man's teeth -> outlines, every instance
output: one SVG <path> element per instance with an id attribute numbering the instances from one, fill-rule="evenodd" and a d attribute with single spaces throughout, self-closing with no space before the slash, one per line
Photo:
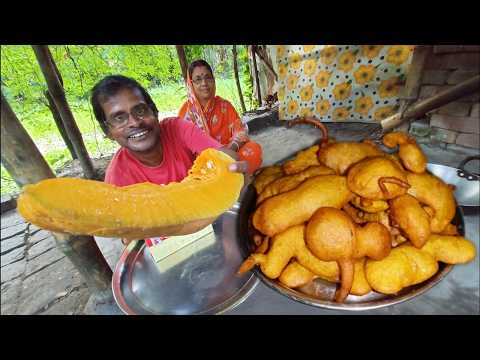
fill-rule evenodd
<path id="1" fill-rule="evenodd" d="M 137 138 L 142 136 L 148 133 L 148 130 L 146 130 L 141 132 L 140 132 L 133 135 L 129 136 L 129 138 Z"/>

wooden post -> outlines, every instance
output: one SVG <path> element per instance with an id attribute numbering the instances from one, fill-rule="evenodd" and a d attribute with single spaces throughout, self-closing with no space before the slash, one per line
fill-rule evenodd
<path id="1" fill-rule="evenodd" d="M 176 47 L 177 52 L 181 68 L 183 77 L 185 82 L 187 81 L 188 61 L 187 63 L 184 47 L 183 45 L 175 45 Z"/>
<path id="2" fill-rule="evenodd" d="M 236 45 L 233 45 L 232 54 L 233 52 L 233 60 L 234 74 L 239 95 L 239 96 L 243 114 L 244 113 L 246 112 L 246 109 L 244 101 L 239 78 L 238 69 L 237 58 Z"/>
<path id="3" fill-rule="evenodd" d="M 96 179 L 96 173 L 83 141 L 81 134 L 76 124 L 72 113 L 67 103 L 64 90 L 55 72 L 54 65 L 48 55 L 48 47 L 45 45 L 32 45 L 36 57 L 47 83 L 48 88 L 56 107 L 58 110 L 68 136 L 72 142 L 75 152 L 77 155 L 85 177 L 89 179 Z"/>
<path id="4" fill-rule="evenodd" d="M 46 178 L 54 178 L 55 175 L 26 131 L 18 119 L 1 92 L 1 160 L 6 169 L 20 188 L 25 185 L 37 182 Z"/>
<path id="5" fill-rule="evenodd" d="M 381 126 L 384 131 L 388 131 L 400 125 L 405 122 L 419 117 L 430 111 L 469 94 L 479 90 L 480 88 L 480 75 L 477 75 L 472 78 L 461 83 L 451 88 L 445 90 L 427 99 L 418 102 L 410 106 L 402 113 L 397 113 L 381 121 Z"/>
<path id="6" fill-rule="evenodd" d="M 272 76 L 274 77 L 275 81 L 278 81 L 278 76 L 275 71 L 274 72 L 273 66 L 269 60 L 268 61 L 267 54 L 265 48 L 262 48 L 254 47 L 256 53 L 264 63 Z"/>
<path id="7" fill-rule="evenodd" d="M 73 144 L 69 138 L 60 116 L 60 115 L 50 94 L 47 89 L 47 91 L 44 91 L 44 94 L 47 99 L 48 103 L 48 106 L 52 114 L 53 118 L 62 137 L 73 159 L 78 159 L 78 157 L 75 152 L 73 145 Z"/>
<path id="8" fill-rule="evenodd" d="M 69 138 L 64 125 L 61 119 L 61 117 L 56 107 L 52 97 L 47 89 L 44 94 L 47 99 L 49 108 L 51 112 L 58 129 L 73 159 L 78 159 L 78 157 L 73 146 L 73 144 Z M 63 80 L 49 49 L 47 47 L 47 53 L 48 57 L 53 65 L 56 74 L 59 80 L 62 87 L 63 87 Z"/>
<path id="9" fill-rule="evenodd" d="M 260 106 L 262 106 L 262 101 L 261 94 L 259 77 L 258 72 L 257 64 L 256 60 L 256 56 L 255 45 L 251 45 L 251 51 L 255 77 L 257 92 L 257 97 L 259 105 Z"/>
<path id="10" fill-rule="evenodd" d="M 409 67 L 404 90 L 405 95 L 401 100 L 401 107 L 410 101 L 417 99 L 419 94 L 423 72 L 424 67 L 427 58 L 431 51 L 432 46 L 417 45 L 414 50 L 411 63 Z"/>
<path id="11" fill-rule="evenodd" d="M 35 183 L 48 178 L 55 178 L 54 174 L 2 94 L 1 95 L 1 157 L 2 163 L 19 186 Z M 97 298 L 108 299 L 109 295 L 108 291 L 111 285 L 112 272 L 92 236 L 72 236 L 65 234 L 60 234 L 52 232 L 58 247 L 70 260 L 85 279 L 90 290 Z"/>

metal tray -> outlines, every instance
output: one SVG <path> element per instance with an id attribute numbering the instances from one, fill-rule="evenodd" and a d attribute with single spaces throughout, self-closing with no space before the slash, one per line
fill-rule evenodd
<path id="1" fill-rule="evenodd" d="M 121 310 L 126 314 L 150 315 L 187 314 L 219 314 L 235 307 L 247 298 L 252 292 L 259 281 L 255 274 L 249 273 L 237 277 L 236 272 L 243 260 L 237 236 L 237 211 L 240 205 L 236 204 L 233 208 L 225 213 L 213 223 L 214 233 L 214 242 L 211 237 L 208 243 L 201 245 L 204 238 L 200 239 L 171 255 L 163 261 L 169 261 L 169 265 L 161 270 L 152 257 L 143 241 L 137 241 L 130 243 L 124 251 L 115 268 L 112 281 L 112 288 L 114 297 Z"/>
<path id="2" fill-rule="evenodd" d="M 435 275 L 424 282 L 404 289 L 396 295 L 387 295 L 379 293 L 373 291 L 368 294 L 361 296 L 349 295 L 346 299 L 344 303 L 337 303 L 333 300 L 337 284 L 320 279 L 316 279 L 304 286 L 296 289 L 291 289 L 285 286 L 276 280 L 273 280 L 265 276 L 257 266 L 252 271 L 257 276 L 268 286 L 283 295 L 296 301 L 300 302 L 313 306 L 330 309 L 355 311 L 375 309 L 400 303 L 409 300 L 426 292 L 438 283 L 453 269 L 453 265 L 450 265 L 439 262 L 439 270 Z M 256 192 L 253 186 L 249 185 L 244 197 L 239 213 L 239 234 L 238 239 L 245 239 L 240 245 L 245 258 L 254 251 L 255 247 L 252 236 L 252 230 L 250 227 L 248 219 L 250 214 L 254 211 L 256 203 Z M 462 209 L 457 206 L 457 211 L 452 223 L 456 225 L 460 234 L 464 237 L 465 231 L 465 227 Z"/>

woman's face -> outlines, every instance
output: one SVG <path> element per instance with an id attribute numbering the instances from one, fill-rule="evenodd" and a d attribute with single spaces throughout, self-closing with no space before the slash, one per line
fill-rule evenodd
<path id="1" fill-rule="evenodd" d="M 199 100 L 207 101 L 215 95 L 215 81 L 213 76 L 207 67 L 203 66 L 199 66 L 194 68 L 192 74 L 192 78 L 193 86 L 195 94 Z"/>

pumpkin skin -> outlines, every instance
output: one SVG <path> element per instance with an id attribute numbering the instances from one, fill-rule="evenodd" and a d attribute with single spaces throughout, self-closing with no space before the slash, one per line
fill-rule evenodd
<path id="1" fill-rule="evenodd" d="M 240 160 L 247 161 L 248 165 L 248 173 L 253 174 L 257 169 L 261 167 L 263 161 L 262 154 L 263 154 L 261 146 L 257 142 L 250 141 L 245 144 L 239 149 L 238 154 Z"/>
<path id="2" fill-rule="evenodd" d="M 220 215 L 231 207 L 237 199 L 243 186 L 243 174 L 230 172 L 227 167 L 235 161 L 225 153 L 212 149 L 206 149 L 196 159 L 187 177 L 180 182 L 166 185 L 157 185 L 150 183 L 143 183 L 120 187 L 98 181 L 73 178 L 61 178 L 47 179 L 35 184 L 25 186 L 17 202 L 18 211 L 26 220 L 46 230 L 81 235 L 93 235 L 107 237 L 120 237 L 128 239 L 141 239 L 154 236 L 164 236 L 183 235 L 195 232 L 210 224 Z"/>

